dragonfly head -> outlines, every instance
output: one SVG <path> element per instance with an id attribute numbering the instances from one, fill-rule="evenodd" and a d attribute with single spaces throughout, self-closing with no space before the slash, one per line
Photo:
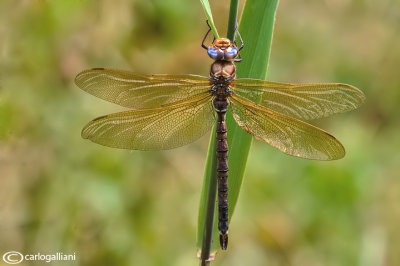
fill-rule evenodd
<path id="1" fill-rule="evenodd" d="M 217 60 L 223 60 L 230 61 L 236 58 L 238 54 L 238 50 L 235 44 L 231 43 L 230 39 L 224 38 L 218 38 L 209 46 L 207 50 L 208 54 L 212 59 Z"/>

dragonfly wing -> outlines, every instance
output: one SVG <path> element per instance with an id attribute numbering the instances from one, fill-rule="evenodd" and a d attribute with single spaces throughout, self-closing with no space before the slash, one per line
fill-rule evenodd
<path id="1" fill-rule="evenodd" d="M 95 96 L 113 103 L 126 107 L 136 109 L 153 108 L 179 101 L 204 92 L 210 90 L 210 82 L 208 78 L 194 75 L 146 75 L 120 70 L 97 68 L 83 71 L 77 75 L 75 82 L 81 89 Z"/>
<path id="2" fill-rule="evenodd" d="M 209 131 L 213 124 L 214 119 L 213 110 L 211 103 L 211 94 L 204 93 L 179 104 L 149 109 L 134 110 L 112 114 L 95 119 L 85 126 L 82 131 L 82 137 L 102 145 L 116 148 L 138 150 L 159 150 L 170 149 L 188 144 L 196 140 Z"/>
<path id="3" fill-rule="evenodd" d="M 286 115 L 300 119 L 310 120 L 328 116 L 336 113 L 340 113 L 355 109 L 362 104 L 365 99 L 365 95 L 358 89 L 350 85 L 339 83 L 291 84 L 279 83 L 253 79 L 238 79 L 235 84 L 234 92 L 248 99 L 253 100 L 257 99 L 261 100 L 260 105 L 277 112 Z"/>
<path id="4" fill-rule="evenodd" d="M 316 127 L 296 119 L 277 113 L 266 108 L 255 104 L 237 95 L 232 95 L 231 99 L 231 108 L 234 118 L 241 128 L 258 139 L 267 143 L 285 153 L 290 155 L 309 159 L 324 160 L 333 160 L 342 158 L 345 154 L 344 146 L 334 137 L 328 133 Z"/>

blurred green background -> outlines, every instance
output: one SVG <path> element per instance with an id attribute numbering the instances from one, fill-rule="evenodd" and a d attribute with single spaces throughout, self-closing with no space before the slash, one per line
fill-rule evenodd
<path id="1" fill-rule="evenodd" d="M 33 1 L 1 0 L 0 5 L 0 256 L 13 249 L 26 254 L 76 253 L 78 262 L 52 262 L 55 265 L 197 265 L 195 236 L 199 200 L 209 135 L 190 145 L 170 151 L 150 152 L 118 150 L 96 145 L 80 138 L 80 129 L 93 118 L 122 109 L 83 92 L 73 84 L 74 77 L 81 70 L 92 67 L 112 67 L 144 73 L 189 73 L 207 75 L 211 61 L 199 45 L 207 28 L 199 1 L 170 0 L 113 0 L 85 1 L 79 0 Z M 336 136 L 346 146 L 347 154 L 344 159 L 332 162 L 311 161 L 287 156 L 260 142 L 253 142 L 238 205 L 230 225 L 230 240 L 228 252 L 219 252 L 214 265 L 294 265 L 355 266 L 400 265 L 400 51 L 400 3 L 396 0 L 310 0 L 306 1 L 281 1 L 277 14 L 268 79 L 283 82 L 342 82 L 351 84 L 363 90 L 367 96 L 367 102 L 356 111 L 313 122 Z M 225 32 L 229 1 L 211 1 L 215 21 L 221 35 Z M 24 262 L 20 265 L 43 265 L 44 261 L 31 264 Z"/>

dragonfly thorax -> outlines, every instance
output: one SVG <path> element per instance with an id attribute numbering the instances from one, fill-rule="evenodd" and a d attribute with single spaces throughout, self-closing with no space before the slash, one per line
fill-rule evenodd
<path id="1" fill-rule="evenodd" d="M 218 60 L 211 65 L 210 71 L 210 75 L 214 80 L 222 78 L 224 82 L 229 81 L 234 79 L 235 77 L 236 68 L 232 61 Z"/>
<path id="2" fill-rule="evenodd" d="M 235 65 L 230 61 L 218 60 L 213 63 L 211 67 L 210 74 L 213 94 L 226 97 L 231 93 L 231 84 L 235 77 Z"/>

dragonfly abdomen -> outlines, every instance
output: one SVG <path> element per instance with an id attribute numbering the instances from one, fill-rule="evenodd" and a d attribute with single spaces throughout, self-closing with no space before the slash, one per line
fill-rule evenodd
<path id="1" fill-rule="evenodd" d="M 225 120 L 227 110 L 229 103 L 228 97 L 231 95 L 230 84 L 235 79 L 235 66 L 232 61 L 216 60 L 212 65 L 210 71 L 211 77 L 214 82 L 212 90 L 214 96 L 213 103 L 214 108 L 217 114 L 216 142 L 217 164 L 218 188 L 218 212 L 219 218 L 218 223 L 218 227 L 220 235 L 220 243 L 221 249 L 226 250 L 228 243 L 228 229 L 229 225 L 228 218 L 228 154 L 227 131 Z"/>
<path id="2" fill-rule="evenodd" d="M 220 242 L 221 248 L 225 250 L 227 248 L 228 240 L 228 171 L 228 153 L 227 130 L 225 119 L 227 108 L 229 104 L 228 100 L 226 96 L 218 96 L 213 100 L 213 104 L 217 114 L 216 139 L 217 166 L 218 186 L 218 210 L 219 218 L 218 227 L 220 234 Z"/>

